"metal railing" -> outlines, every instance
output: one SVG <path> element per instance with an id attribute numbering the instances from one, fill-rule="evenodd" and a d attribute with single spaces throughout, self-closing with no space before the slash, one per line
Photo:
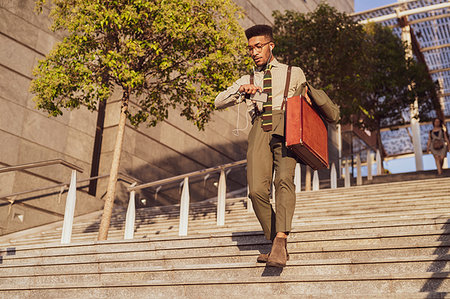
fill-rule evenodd
<path id="1" fill-rule="evenodd" d="M 65 190 L 68 189 L 68 193 L 66 198 L 66 202 L 61 240 L 62 244 L 70 243 L 72 231 L 75 208 L 76 200 L 76 190 L 78 184 L 91 181 L 97 179 L 107 178 L 110 175 L 102 175 L 86 179 L 78 180 L 76 178 L 76 173 L 78 172 L 82 173 L 83 169 L 78 166 L 61 159 L 57 159 L 53 160 L 49 160 L 24 164 L 0 168 L 0 173 L 3 173 L 15 171 L 22 171 L 27 169 L 36 168 L 53 165 L 62 165 L 72 170 L 70 183 L 62 183 L 46 187 L 38 188 L 26 191 L 17 192 L 3 195 L 0 195 L 0 200 L 6 200 L 10 206 L 10 210 L 16 201 L 8 198 L 44 191 L 60 188 L 60 197 Z M 119 173 L 118 178 L 121 180 L 130 184 L 135 184 L 140 181 L 124 173 Z M 28 174 L 37 175 L 31 172 L 27 172 Z M 30 206 L 30 207 L 34 208 L 36 207 Z"/>
<path id="2" fill-rule="evenodd" d="M 126 218 L 124 239 L 133 239 L 134 235 L 135 215 L 135 192 L 145 188 L 156 187 L 160 188 L 162 185 L 180 181 L 183 188 L 181 193 L 180 204 L 179 229 L 179 236 L 186 236 L 188 232 L 189 202 L 190 202 L 189 187 L 189 179 L 198 176 L 204 176 L 214 172 L 220 172 L 217 195 L 217 226 L 223 226 L 225 222 L 226 194 L 227 185 L 226 180 L 228 174 L 232 168 L 246 166 L 247 160 L 239 161 L 201 170 L 172 177 L 156 181 L 138 185 L 134 184 L 128 187 L 130 195 Z M 297 163 L 295 171 L 295 178 L 296 192 L 300 192 L 301 188 L 301 173 L 300 164 Z M 337 188 L 337 172 L 334 163 L 330 166 L 330 172 L 331 188 Z M 314 170 L 312 181 L 310 180 L 309 184 L 313 190 L 319 190 L 319 179 L 318 172 Z M 253 209 L 250 199 L 247 198 L 247 208 L 250 213 Z M 307 176 L 311 179 L 311 172 L 307 172 Z M 272 199 L 275 197 L 273 192 Z M 311 190 L 307 188 L 305 190 Z"/>
<path id="3" fill-rule="evenodd" d="M 61 243 L 70 243 L 72 229 L 73 223 L 73 219 L 75 210 L 76 194 L 76 175 L 77 171 L 81 173 L 83 172 L 83 169 L 73 164 L 61 159 L 57 159 L 53 160 L 50 160 L 30 163 L 19 165 L 0 168 L 0 173 L 3 173 L 47 166 L 54 165 L 62 165 L 72 170 L 70 184 L 68 194 L 66 200 L 66 204 L 64 217 L 63 230 L 62 234 Z M 62 187 L 66 184 L 60 184 L 56 186 L 40 188 L 28 191 L 19 192 L 13 193 L 8 195 L 0 196 L 0 198 L 4 198 L 27 194 L 34 192 L 43 191 L 57 187 Z M 10 208 L 14 204 L 14 200 L 8 200 L 10 203 Z M 60 193 L 61 195 L 63 190 L 62 189 Z"/>
<path id="4" fill-rule="evenodd" d="M 70 182 L 68 183 L 61 183 L 46 187 L 38 188 L 31 190 L 12 193 L 5 195 L 0 195 L 0 200 L 2 200 L 6 198 L 29 194 L 37 192 L 50 190 L 52 189 L 65 187 L 62 189 L 61 193 L 65 191 L 69 188 Z M 139 180 L 131 177 L 127 174 L 119 173 L 118 178 L 118 179 L 127 183 L 131 185 L 135 182 L 139 182 Z M 107 178 L 110 176 L 108 175 L 101 175 L 99 176 L 91 177 L 86 179 L 78 180 L 76 181 L 77 185 L 83 183 L 91 181 L 97 179 L 102 179 Z M 7 201 L 11 201 L 13 200 L 9 200 Z"/>
<path id="5" fill-rule="evenodd" d="M 189 209 L 189 204 L 190 200 L 189 191 L 189 179 L 194 177 L 203 176 L 216 172 L 220 172 L 218 187 L 217 220 L 217 226 L 223 226 L 225 222 L 226 192 L 226 177 L 233 168 L 246 166 L 247 160 L 243 160 L 205 169 L 184 174 L 152 182 L 136 185 L 131 185 L 128 189 L 130 192 L 130 198 L 127 213 L 124 238 L 127 239 L 132 239 L 134 236 L 135 208 L 135 192 L 142 189 L 152 187 L 160 186 L 178 181 L 182 181 L 182 190 L 180 204 L 179 236 L 187 236 Z"/>
<path id="6" fill-rule="evenodd" d="M 158 191 L 163 185 L 181 181 L 182 189 L 180 203 L 179 230 L 179 236 L 186 236 L 188 231 L 189 205 L 190 200 L 189 189 L 189 179 L 201 176 L 207 176 L 212 173 L 220 172 L 217 195 L 217 225 L 222 227 L 225 223 L 226 193 L 227 187 L 226 178 L 230 171 L 234 168 L 246 166 L 247 160 L 238 161 L 226 164 L 147 183 L 141 183 L 136 179 L 123 173 L 119 173 L 119 179 L 130 184 L 127 188 L 130 193 L 124 233 L 124 239 L 133 239 L 136 214 L 135 201 L 136 191 L 156 186 Z M 107 178 L 110 175 L 102 175 L 77 181 L 76 178 L 76 171 L 83 172 L 81 168 L 64 160 L 58 159 L 0 168 L 1 173 L 58 164 L 68 167 L 72 170 L 70 183 L 62 183 L 47 187 L 0 196 L 0 199 L 52 189 L 60 187 L 68 190 L 61 241 L 62 244 L 70 243 L 75 208 L 77 184 L 97 179 Z M 319 178 L 317 170 L 311 173 L 311 169 L 308 167 L 306 172 L 305 185 L 305 190 L 310 190 L 314 191 L 319 190 Z M 350 163 L 353 167 L 353 159 L 347 157 L 341 159 L 341 167 L 344 171 L 344 187 L 350 187 Z M 337 188 L 337 181 L 338 173 L 333 162 L 330 167 L 330 185 L 331 189 Z M 295 171 L 295 178 L 296 192 L 301 192 L 301 173 L 300 164 L 297 164 Z M 356 155 L 357 173 L 357 185 L 361 185 L 361 167 L 360 152 Z M 368 151 L 369 158 L 367 162 L 368 172 L 368 180 L 372 178 L 371 172 L 372 158 L 372 154 Z M 247 197 L 247 207 L 248 211 L 252 211 L 252 206 L 251 202 Z M 377 152 L 376 158 L 377 163 L 381 162 L 379 152 Z M 377 169 L 378 173 L 382 169 L 378 165 Z M 8 200 L 12 206 L 14 201 Z"/>
<path id="7" fill-rule="evenodd" d="M 364 151 L 360 151 L 351 156 L 345 157 L 341 159 L 341 162 L 343 171 L 344 183 L 344 187 L 350 187 L 351 183 L 350 179 L 354 173 L 350 174 L 350 168 L 352 168 L 352 172 L 356 170 L 356 186 L 362 185 L 362 172 L 361 153 Z M 375 156 L 375 161 L 373 155 L 372 150 L 368 149 L 366 152 L 367 180 L 370 181 L 373 179 L 373 172 L 372 168 L 374 163 L 376 164 L 376 175 L 382 175 L 381 155 L 379 150 L 376 151 Z M 354 164 L 356 164 L 356 169 L 354 169 Z M 355 158 L 355 162 L 354 163 L 353 158 Z"/>
<path id="8" fill-rule="evenodd" d="M 22 170 L 41 167 L 46 166 L 59 164 L 69 168 L 70 169 L 75 170 L 81 173 L 84 172 L 82 168 L 76 165 L 61 159 L 55 159 L 51 160 L 48 160 L 36 162 L 29 163 L 13 166 L 11 166 L 0 168 L 0 173 L 10 172 L 13 171 Z"/>
<path id="9" fill-rule="evenodd" d="M 189 201 L 190 203 L 189 186 L 189 179 L 198 176 L 207 175 L 214 172 L 220 172 L 217 199 L 217 226 L 223 226 L 225 222 L 226 192 L 226 176 L 232 168 L 246 166 L 246 160 L 239 161 L 197 171 L 139 185 L 135 184 L 129 186 L 130 195 L 126 218 L 124 239 L 133 239 L 134 235 L 135 215 L 135 192 L 145 188 L 156 187 L 160 188 L 162 185 L 172 183 L 178 181 L 182 181 L 182 188 L 180 203 L 179 230 L 179 236 L 186 236 L 188 231 Z M 305 182 L 305 191 L 318 191 L 320 186 L 318 171 L 313 171 L 307 166 Z M 346 157 L 341 159 L 342 166 L 338 170 L 343 169 L 344 187 L 351 187 L 349 166 L 354 159 Z M 330 184 L 331 189 L 337 189 L 338 172 L 334 163 L 332 163 L 329 170 Z M 300 164 L 296 163 L 295 176 L 294 180 L 296 187 L 295 192 L 301 192 L 301 173 Z M 361 164 L 360 153 L 356 154 L 357 166 L 357 186 L 362 184 Z M 367 162 L 368 172 L 368 180 L 372 180 L 372 153 L 368 149 L 368 154 L 370 158 Z M 380 153 L 377 151 L 376 160 L 378 165 L 377 170 L 377 175 L 381 174 L 380 169 Z M 247 208 L 250 212 L 252 207 L 251 201 L 247 197 Z M 273 193 L 272 199 L 273 201 L 275 196 Z"/>

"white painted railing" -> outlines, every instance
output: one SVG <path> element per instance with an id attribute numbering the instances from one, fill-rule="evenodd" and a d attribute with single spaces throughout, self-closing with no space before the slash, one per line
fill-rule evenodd
<path id="1" fill-rule="evenodd" d="M 62 165 L 72 170 L 71 174 L 71 178 L 67 195 L 62 232 L 61 241 L 62 244 L 70 243 L 76 202 L 76 186 L 77 182 L 76 177 L 78 172 L 82 173 L 84 171 L 80 167 L 61 159 L 56 159 L 54 160 L 49 160 L 30 163 L 0 168 L 0 173 L 3 173 L 15 171 L 26 171 L 27 169 L 31 169 L 53 165 Z M 17 197 L 15 196 L 24 195 L 39 191 L 44 191 L 52 189 L 56 187 L 61 187 L 61 195 L 67 185 L 68 184 L 60 184 L 55 186 L 36 189 L 0 196 L 0 198 Z M 14 203 L 14 201 L 10 201 L 11 207 Z M 29 174 L 33 175 L 35 174 L 31 173 Z"/>
<path id="2" fill-rule="evenodd" d="M 226 192 L 227 188 L 226 179 L 228 174 L 233 168 L 246 166 L 246 160 L 239 161 L 222 165 L 153 182 L 137 185 L 136 182 L 129 186 L 130 195 L 126 217 L 124 239 L 133 239 L 136 214 L 135 201 L 136 195 L 136 191 L 144 188 L 155 187 L 157 192 L 160 190 L 162 185 L 179 181 L 181 181 L 182 189 L 180 203 L 180 213 L 179 236 L 186 236 L 188 232 L 189 206 L 190 199 L 189 190 L 189 179 L 198 176 L 203 176 L 207 177 L 214 172 L 220 172 L 220 176 L 218 184 L 217 207 L 217 226 L 225 226 L 226 199 Z M 62 193 L 69 185 L 66 201 L 66 205 L 62 230 L 61 243 L 65 244 L 70 243 L 76 203 L 76 193 L 77 183 L 85 182 L 97 179 L 109 177 L 107 175 L 99 176 L 77 181 L 77 176 L 76 172 L 82 172 L 81 168 L 62 160 L 52 160 L 20 165 L 0 168 L 0 173 L 57 164 L 61 164 L 72 169 L 71 179 L 69 184 L 60 184 L 48 187 L 21 192 L 0 196 L 1 200 L 38 191 L 42 191 L 52 189 L 58 187 L 63 188 Z M 305 174 L 305 191 L 316 191 L 320 189 L 320 185 L 319 176 L 317 171 L 312 172 L 311 168 L 306 167 Z M 345 187 L 350 187 L 351 183 L 350 168 L 352 161 L 349 157 L 342 159 L 342 165 Z M 333 162 L 330 167 L 330 188 L 334 189 L 337 188 L 338 173 L 341 173 L 341 168 L 337 169 Z M 295 170 L 295 192 L 301 192 L 301 167 L 298 163 Z M 356 156 L 357 185 L 362 185 L 361 159 L 358 153 Z M 367 179 L 372 180 L 372 167 L 373 161 L 372 154 L 369 150 L 367 153 L 367 168 L 368 172 Z M 380 154 L 378 150 L 376 154 L 377 172 L 379 176 L 382 172 Z M 126 175 L 120 174 L 120 179 L 129 183 L 137 180 Z M 247 211 L 252 212 L 253 208 L 250 200 L 248 198 L 247 205 Z M 275 194 L 272 194 L 272 201 L 275 201 Z M 15 201 L 8 200 L 12 206 Z"/>
<path id="3" fill-rule="evenodd" d="M 136 209 L 135 208 L 135 196 L 136 190 L 135 192 L 134 190 L 130 192 L 130 198 L 127 210 L 125 227 L 124 238 L 125 239 L 133 239 L 134 237 L 134 229 Z M 132 187 L 136 186 L 136 182 L 129 186 Z"/>
<path id="4" fill-rule="evenodd" d="M 349 172 L 351 167 L 356 166 L 352 171 L 356 171 L 356 185 L 362 185 L 363 183 L 362 163 L 361 158 L 361 153 L 357 153 L 354 155 L 355 163 L 357 165 L 353 165 L 352 158 L 350 157 L 346 157 L 342 159 L 342 169 L 344 180 L 344 187 L 350 187 L 352 179 L 351 179 L 354 174 Z M 373 181 L 373 166 L 375 161 L 376 165 L 376 175 L 381 175 L 383 172 L 381 157 L 379 150 L 378 149 L 375 155 L 377 160 L 373 159 L 374 154 L 371 150 L 367 150 L 366 157 L 367 181 Z"/>
<path id="5" fill-rule="evenodd" d="M 19 196 L 23 196 L 38 192 L 53 190 L 59 188 L 60 190 L 59 199 L 67 188 L 68 189 L 61 237 L 61 244 L 67 244 L 71 242 L 71 238 L 77 197 L 77 185 L 83 183 L 93 180 L 106 178 L 110 175 L 103 175 L 77 181 L 77 172 L 82 173 L 83 169 L 71 163 L 61 159 L 56 159 L 52 160 L 49 160 L 4 167 L 0 168 L 0 173 L 4 173 L 16 171 L 24 171 L 30 175 L 37 175 L 34 173 L 26 170 L 47 166 L 56 165 L 62 165 L 72 170 L 71 175 L 70 183 L 62 183 L 50 186 L 7 194 L 0 195 L 0 201 L 7 201 L 11 208 L 18 200 L 12 200 L 9 198 L 15 198 Z M 129 212 L 127 216 L 128 221 L 133 224 L 128 224 L 128 226 L 134 227 L 134 214 L 135 212 L 134 201 L 130 201 Z M 130 183 L 130 181 L 136 181 L 136 179 L 122 173 L 119 173 L 119 180 Z M 126 228 L 125 238 L 133 238 L 133 230 L 128 229 Z M 40 212 L 46 212 L 58 216 L 63 216 L 54 212 L 39 208 Z M 33 208 L 30 204 L 28 207 Z"/>
<path id="6" fill-rule="evenodd" d="M 75 211 L 76 199 L 76 170 L 72 170 L 71 179 L 68 194 L 67 192 L 65 211 L 63 225 L 61 240 L 61 244 L 69 244 L 71 240 L 72 230 Z"/>
<path id="7" fill-rule="evenodd" d="M 216 172 L 220 172 L 220 176 L 218 185 L 217 220 L 217 225 L 222 227 L 225 223 L 226 197 L 226 177 L 232 168 L 241 167 L 245 166 L 247 161 L 245 160 L 239 161 L 218 166 L 177 176 L 161 180 L 128 187 L 130 194 L 130 201 L 135 201 L 134 197 L 135 191 L 151 187 L 155 187 L 160 188 L 160 186 L 178 181 L 182 181 L 182 192 L 180 202 L 180 213 L 179 232 L 179 236 L 186 236 L 188 232 L 189 206 L 190 199 L 189 188 L 189 179 L 194 177 L 203 176 L 209 176 L 209 174 Z M 129 207 L 134 205 L 129 204 Z M 133 216 L 133 213 L 129 214 Z"/>
<path id="8" fill-rule="evenodd" d="M 180 201 L 179 236 L 185 236 L 188 234 L 189 208 L 190 197 L 189 192 L 189 179 L 198 176 L 204 176 L 209 179 L 210 174 L 214 172 L 219 172 L 220 174 L 218 185 L 217 202 L 217 226 L 221 226 L 225 225 L 226 200 L 227 192 L 226 194 L 227 186 L 226 180 L 228 174 L 232 168 L 246 166 L 246 160 L 239 161 L 214 167 L 177 176 L 153 182 L 146 183 L 138 185 L 132 185 L 128 187 L 130 194 L 130 201 L 127 213 L 125 239 L 133 238 L 134 222 L 135 212 L 129 210 L 135 208 L 135 191 L 143 189 L 153 187 L 160 191 L 162 185 L 180 181 L 180 185 L 182 189 Z M 334 162 L 330 166 L 330 188 L 334 189 L 338 188 L 338 179 L 343 168 L 344 187 L 351 187 L 351 180 L 350 167 L 352 167 L 352 158 L 347 158 L 342 160 L 342 168 L 336 169 Z M 319 173 L 306 166 L 305 169 L 305 191 L 316 191 L 320 189 Z M 301 192 L 301 166 L 297 163 L 295 171 L 295 193 Z M 358 153 L 356 156 L 357 186 L 362 184 L 361 159 Z M 367 168 L 370 173 L 368 180 L 372 180 L 372 164 L 373 162 L 372 155 L 368 150 Z M 247 198 L 247 212 L 253 212 L 251 200 Z M 275 192 L 272 192 L 271 202 L 275 201 Z M 379 156 L 377 152 L 377 163 L 380 163 Z"/>

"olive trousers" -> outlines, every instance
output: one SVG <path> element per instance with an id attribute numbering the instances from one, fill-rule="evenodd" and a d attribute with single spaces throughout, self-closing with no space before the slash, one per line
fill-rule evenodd
<path id="1" fill-rule="evenodd" d="M 274 112 L 273 119 L 273 127 L 272 131 L 266 132 L 261 128 L 262 117 L 257 117 L 254 122 L 248 138 L 247 163 L 247 178 L 249 189 L 249 198 L 251 199 L 255 213 L 262 227 L 266 239 L 273 240 L 277 232 L 284 232 L 286 233 L 290 231 L 296 202 L 294 178 L 296 165 L 297 161 L 291 151 L 286 148 L 284 137 L 275 133 L 280 133 L 284 136 L 284 118 Z M 275 212 L 270 202 L 271 188 L 273 176 L 273 172 L 275 172 L 275 177 L 273 182 L 275 187 Z M 279 127 L 277 122 L 282 122 L 283 128 Z"/>

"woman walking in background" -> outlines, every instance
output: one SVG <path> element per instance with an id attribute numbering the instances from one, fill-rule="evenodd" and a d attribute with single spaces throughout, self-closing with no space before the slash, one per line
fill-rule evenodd
<path id="1" fill-rule="evenodd" d="M 430 130 L 429 137 L 427 144 L 427 153 L 431 152 L 433 154 L 437 168 L 438 175 L 442 175 L 442 168 L 444 159 L 447 153 L 447 149 L 450 150 L 450 143 L 447 134 L 446 130 L 444 130 L 443 125 L 443 121 L 436 117 L 433 121 L 433 128 L 434 129 Z"/>

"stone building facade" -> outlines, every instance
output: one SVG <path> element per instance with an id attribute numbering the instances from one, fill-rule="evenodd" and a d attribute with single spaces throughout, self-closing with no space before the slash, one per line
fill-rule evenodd
<path id="1" fill-rule="evenodd" d="M 55 159 L 62 159 L 83 168 L 83 173 L 78 173 L 78 179 L 90 178 L 93 161 L 98 161 L 98 175 L 108 174 L 116 135 L 120 106 L 118 99 L 112 98 L 106 105 L 103 126 L 97 127 L 98 113 L 83 108 L 65 112 L 62 117 L 50 118 L 44 113 L 35 109 L 29 89 L 33 69 L 39 59 L 43 58 L 61 37 L 49 30 L 48 9 L 39 15 L 34 13 L 34 0 L 0 0 L 0 168 L 8 166 Z M 236 107 L 225 111 L 216 111 L 204 131 L 198 131 L 196 127 L 183 119 L 174 110 L 167 120 L 155 127 L 141 126 L 137 129 L 127 124 L 121 163 L 120 172 L 136 178 L 143 182 L 147 182 L 244 159 L 246 150 L 248 129 L 240 132 L 239 136 L 234 136 L 238 112 L 240 116 L 239 127 L 246 127 L 246 109 Z M 0 234 L 59 220 L 63 216 L 65 193 L 60 196 L 61 190 L 57 189 L 0 199 Z M 69 181 L 71 170 L 59 165 L 54 165 L 23 171 L 0 173 L 0 196 L 53 185 Z M 246 28 L 256 23 L 272 24 L 272 11 L 290 9 L 304 12 L 314 10 L 320 0 L 234 0 L 245 9 L 247 17 L 241 24 Z M 88 195 L 88 183 L 80 184 L 76 213 L 78 215 L 101 209 L 107 180 L 99 180 L 95 195 Z M 201 200 L 213 195 L 217 177 L 212 177 L 195 183 L 209 191 L 196 191 Z M 140 196 L 163 202 L 172 202 L 171 192 L 176 195 L 180 186 L 176 185 L 165 196 L 162 192 L 157 198 L 153 189 Z M 327 1 L 342 11 L 352 12 L 354 5 L 352 0 Z M 243 169 L 230 172 L 231 186 L 238 187 L 245 178 Z M 127 201 L 126 183 L 119 183 L 118 202 Z M 96 135 L 101 134 L 101 142 L 95 146 Z M 331 143 L 337 143 L 332 135 Z"/>

